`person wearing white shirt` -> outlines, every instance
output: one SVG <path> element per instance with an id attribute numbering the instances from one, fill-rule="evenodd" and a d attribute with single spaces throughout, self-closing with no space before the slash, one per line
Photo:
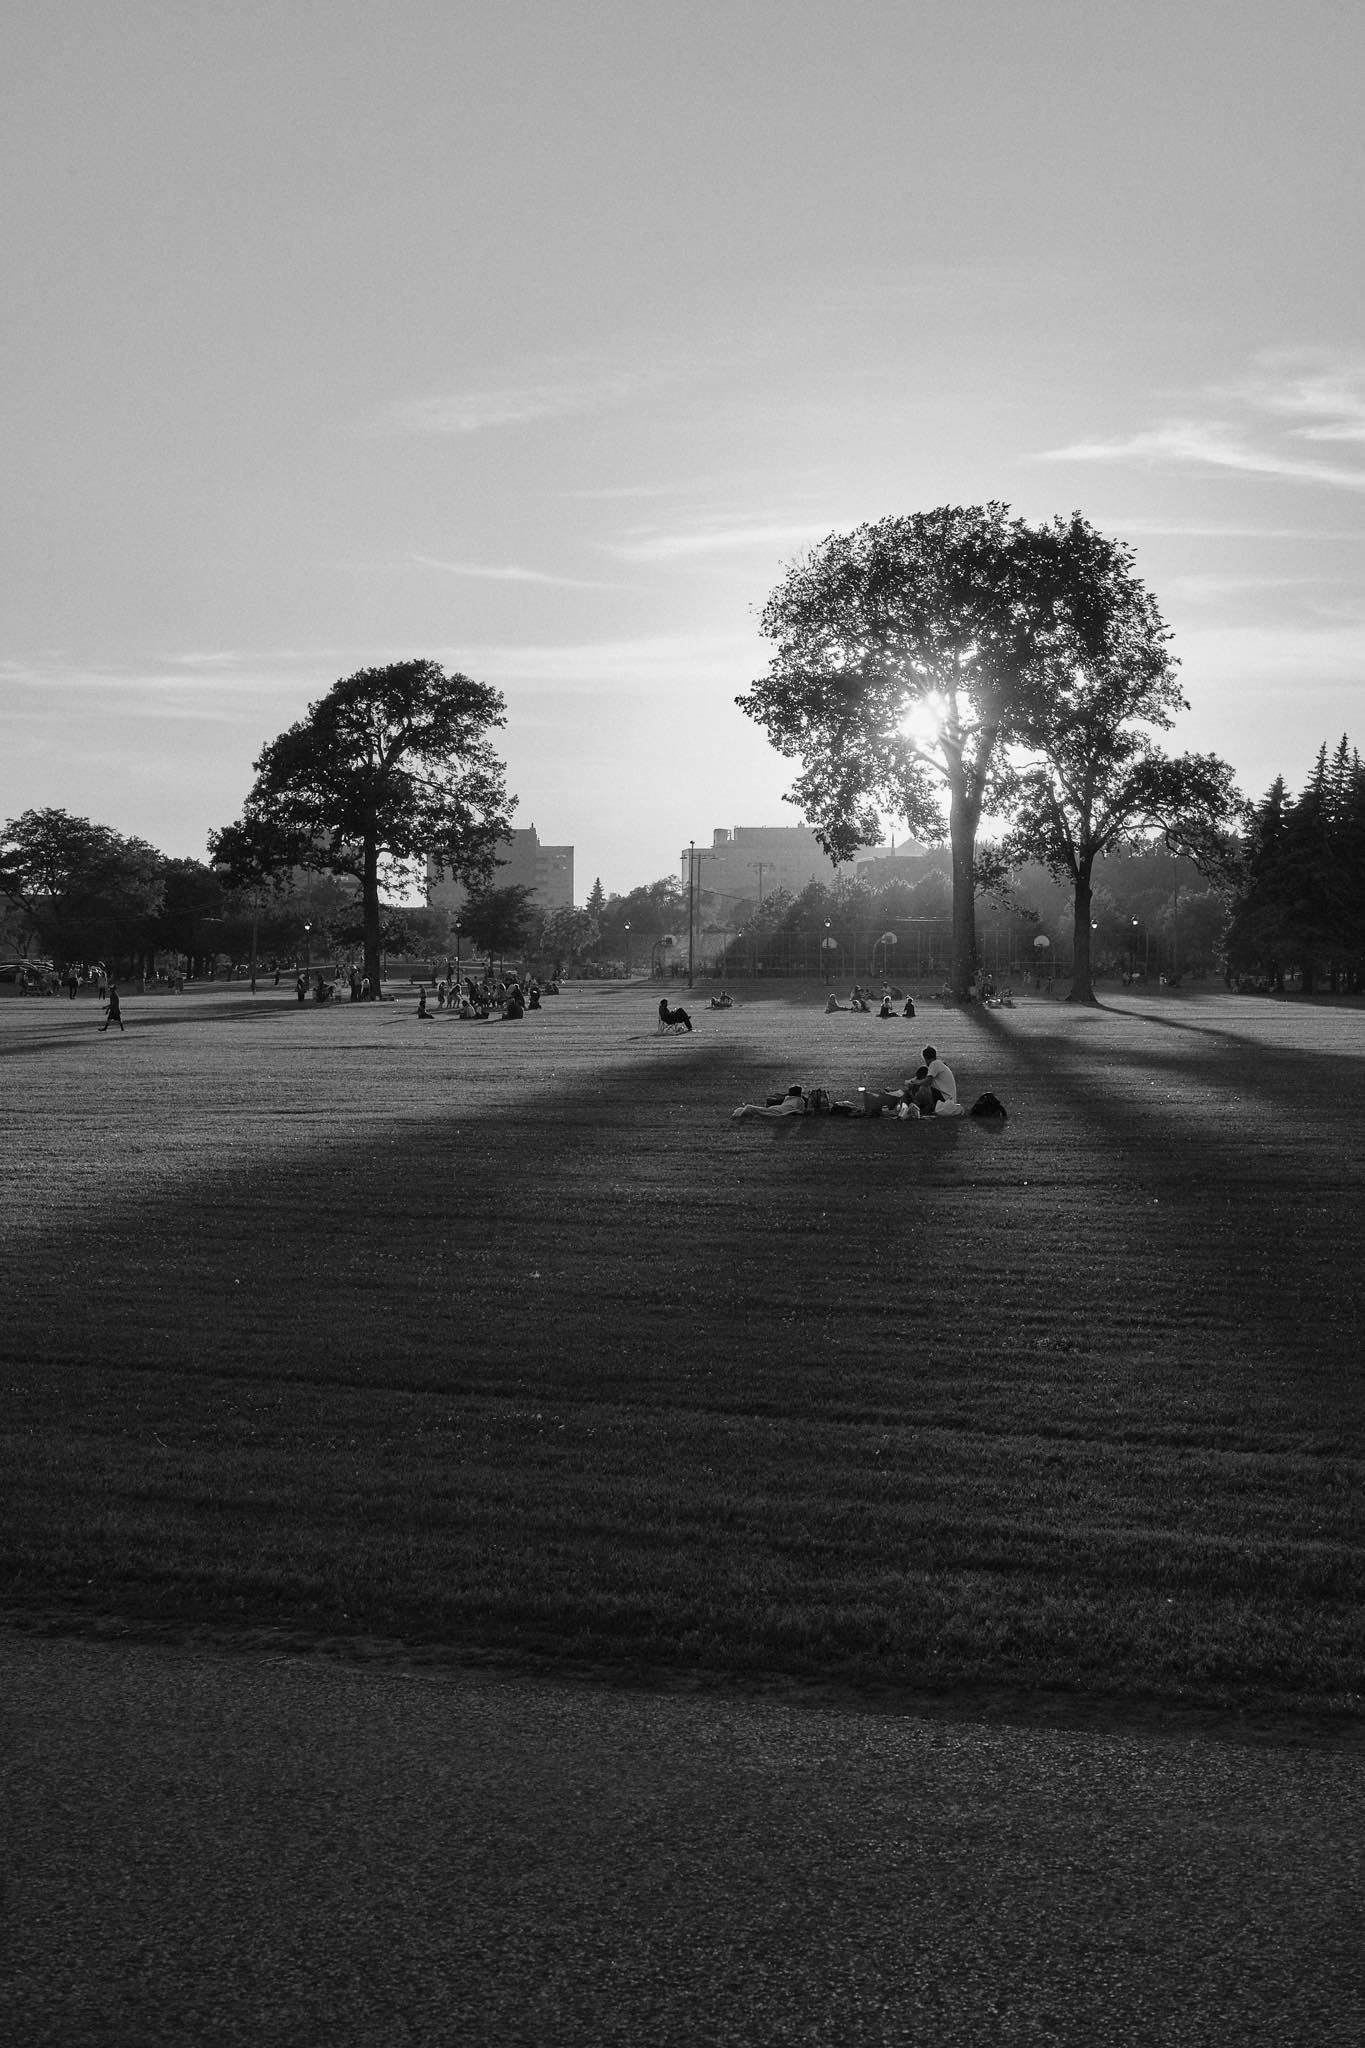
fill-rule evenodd
<path id="1" fill-rule="evenodd" d="M 929 1082 L 940 1098 L 953 1103 L 957 1102 L 957 1088 L 953 1071 L 938 1055 L 935 1047 L 931 1045 L 923 1048 L 921 1057 L 927 1069 Z"/>

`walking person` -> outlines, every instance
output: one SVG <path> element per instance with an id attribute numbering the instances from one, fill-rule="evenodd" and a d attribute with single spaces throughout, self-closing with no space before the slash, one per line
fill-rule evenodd
<path id="1" fill-rule="evenodd" d="M 106 1033 L 111 1024 L 117 1023 L 121 1033 L 125 1030 L 121 1014 L 120 998 L 117 989 L 111 981 L 108 988 L 105 1023 L 98 1029 Z"/>

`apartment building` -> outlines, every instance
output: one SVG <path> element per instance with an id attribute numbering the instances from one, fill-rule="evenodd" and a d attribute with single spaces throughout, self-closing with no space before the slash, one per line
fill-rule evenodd
<path id="1" fill-rule="evenodd" d="M 527 827 L 514 829 L 509 839 L 500 842 L 496 853 L 500 863 L 493 876 L 493 887 L 524 886 L 532 890 L 532 900 L 541 908 L 548 910 L 574 907 L 574 846 L 543 844 L 533 823 Z M 468 890 L 448 873 L 439 881 L 428 863 L 427 906 L 457 915 L 467 900 Z"/>

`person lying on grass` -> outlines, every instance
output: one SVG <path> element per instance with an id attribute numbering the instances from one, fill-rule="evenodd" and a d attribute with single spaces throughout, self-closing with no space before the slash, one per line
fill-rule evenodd
<path id="1" fill-rule="evenodd" d="M 860 1086 L 854 1099 L 833 1100 L 826 1089 L 816 1088 L 808 1091 L 800 1084 L 792 1084 L 783 1095 L 768 1097 L 764 1104 L 745 1103 L 732 1112 L 732 1119 L 738 1121 L 751 1117 L 778 1118 L 796 1115 L 819 1114 L 865 1117 L 879 1117 L 883 1112 L 897 1113 L 905 1102 L 901 1089 L 878 1090 Z"/>
<path id="2" fill-rule="evenodd" d="M 803 1088 L 800 1084 L 792 1084 L 782 1096 L 771 1098 L 763 1104 L 743 1104 L 732 1112 L 732 1119 L 737 1121 L 752 1117 L 775 1118 L 809 1114 L 812 1106 L 808 1101 Z"/>

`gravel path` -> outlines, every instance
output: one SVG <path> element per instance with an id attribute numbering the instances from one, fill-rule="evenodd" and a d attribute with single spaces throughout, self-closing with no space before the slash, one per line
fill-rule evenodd
<path id="1" fill-rule="evenodd" d="M 1365 2035 L 1365 1760 L 1356 1749 L 1233 1746 L 1203 1737 L 1030 1730 L 486 1677 L 369 1670 L 314 1660 L 17 1637 L 0 1634 L 4 1855 L 0 2036 L 10 2048 L 43 2044 L 496 2044 L 570 2048 L 577 2044 L 1031 2044 L 1356 2046 Z"/>

